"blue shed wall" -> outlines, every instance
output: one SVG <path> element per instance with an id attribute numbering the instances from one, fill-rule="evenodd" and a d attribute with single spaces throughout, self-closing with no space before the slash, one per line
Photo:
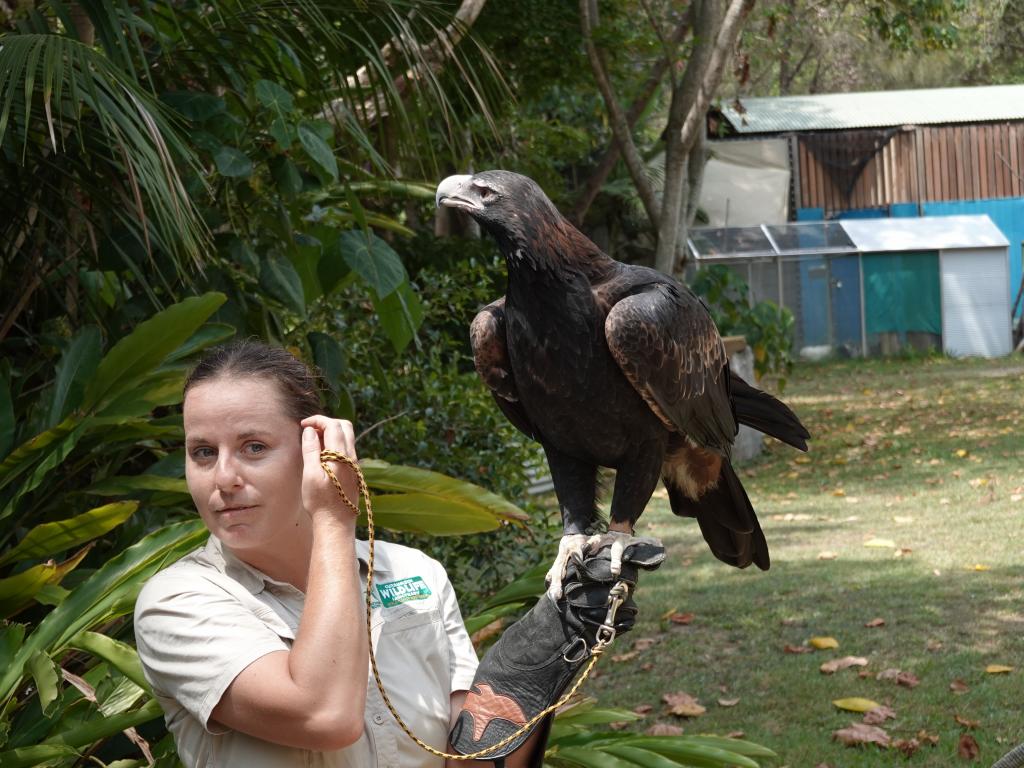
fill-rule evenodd
<path id="1" fill-rule="evenodd" d="M 988 215 L 1009 241 L 1010 281 L 1010 301 L 1015 298 L 1022 281 L 1022 245 L 1024 241 L 1024 198 L 998 198 L 1000 199 L 891 204 L 887 210 L 877 208 L 846 211 L 835 216 L 841 218 L 912 217 L 923 215 L 933 216 L 954 215 Z M 796 221 L 815 221 L 824 219 L 824 210 L 820 208 L 801 208 L 796 211 Z M 1024 311 L 1024 301 L 1016 314 L 1019 315 Z"/>

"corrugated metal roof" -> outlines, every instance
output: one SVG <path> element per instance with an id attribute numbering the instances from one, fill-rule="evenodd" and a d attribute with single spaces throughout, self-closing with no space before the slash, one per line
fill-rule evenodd
<path id="1" fill-rule="evenodd" d="M 698 261 L 774 260 L 777 256 L 797 257 L 822 254 L 918 251 L 937 251 L 957 249 L 1007 248 L 1009 241 L 988 215 L 952 215 L 897 218 L 855 219 L 788 223 L 784 225 L 764 225 L 758 227 L 722 228 L 694 228 L 690 230 L 689 247 Z"/>
<path id="2" fill-rule="evenodd" d="M 740 99 L 744 112 L 737 111 L 733 102 L 723 105 L 722 112 L 740 134 L 798 131 L 835 130 L 921 124 L 972 123 L 1024 119 L 1024 85 L 994 85 L 975 87 L 867 92 L 856 93 L 750 98 Z"/>
<path id="3" fill-rule="evenodd" d="M 962 215 L 958 216 L 946 216 L 869 219 L 844 219 L 839 222 L 858 249 L 863 252 L 927 251 L 966 248 L 1008 247 L 1009 243 L 1006 237 L 987 215 Z"/>

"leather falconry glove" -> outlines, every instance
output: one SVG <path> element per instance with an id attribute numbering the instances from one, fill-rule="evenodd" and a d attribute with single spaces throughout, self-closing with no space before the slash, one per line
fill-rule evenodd
<path id="1" fill-rule="evenodd" d="M 632 596 L 640 569 L 654 570 L 666 559 L 663 545 L 653 538 L 634 539 L 623 551 L 621 574 L 611 575 L 610 540 L 602 542 L 596 551 L 587 551 L 582 561 L 572 559 L 563 582 L 563 597 L 556 602 L 546 592 L 526 615 L 507 629 L 482 659 L 462 709 L 448 738 L 455 752 L 469 755 L 501 742 L 559 699 L 598 644 L 633 628 L 638 610 Z M 550 714 L 532 728 L 485 757 L 502 766 L 503 758 L 518 748 L 539 725 L 543 730 L 545 743 L 552 718 Z M 606 624 L 611 603 L 621 599 L 613 619 L 614 632 Z M 541 764 L 543 747 L 535 753 L 537 767 Z"/>

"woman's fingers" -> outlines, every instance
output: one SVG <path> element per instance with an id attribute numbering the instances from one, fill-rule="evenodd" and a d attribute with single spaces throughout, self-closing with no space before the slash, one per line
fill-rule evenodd
<path id="1" fill-rule="evenodd" d="M 299 423 L 304 427 L 312 427 L 322 436 L 323 448 L 339 452 L 353 459 L 356 459 L 354 427 L 350 421 L 341 419 L 335 419 L 322 415 L 314 415 L 304 419 Z"/>

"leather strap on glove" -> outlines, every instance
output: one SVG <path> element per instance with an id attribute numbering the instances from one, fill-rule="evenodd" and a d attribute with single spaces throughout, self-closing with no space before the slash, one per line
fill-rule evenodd
<path id="1" fill-rule="evenodd" d="M 502 741 L 556 702 L 598 645 L 605 645 L 635 624 L 637 609 L 632 597 L 640 569 L 654 570 L 665 560 L 665 549 L 659 541 L 645 538 L 632 540 L 623 553 L 621 573 L 616 577 L 611 574 L 610 537 L 594 551 L 589 550 L 581 561 L 574 559 L 567 568 L 562 598 L 556 602 L 546 592 L 531 610 L 503 633 L 482 659 L 462 709 L 448 738 L 455 752 L 470 755 Z M 537 724 L 483 759 L 501 760 L 516 750 L 536 728 Z M 550 726 L 550 715 L 538 724 L 546 731 Z"/>

